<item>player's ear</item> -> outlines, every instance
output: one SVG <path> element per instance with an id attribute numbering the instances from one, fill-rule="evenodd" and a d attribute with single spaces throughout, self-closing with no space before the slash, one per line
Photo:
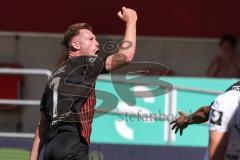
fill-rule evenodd
<path id="1" fill-rule="evenodd" d="M 72 41 L 71 44 L 72 49 L 77 50 L 81 49 L 80 48 L 80 44 L 76 41 Z"/>

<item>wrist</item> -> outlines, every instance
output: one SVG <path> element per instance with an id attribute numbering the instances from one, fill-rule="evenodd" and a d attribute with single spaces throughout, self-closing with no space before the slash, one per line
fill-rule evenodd
<path id="1" fill-rule="evenodd" d="M 128 27 L 135 27 L 136 25 L 136 21 L 129 21 L 131 22 L 127 22 L 126 25 Z"/>
<path id="2" fill-rule="evenodd" d="M 192 115 L 188 115 L 187 118 L 187 123 L 189 124 L 193 124 L 194 122 L 192 118 Z"/>

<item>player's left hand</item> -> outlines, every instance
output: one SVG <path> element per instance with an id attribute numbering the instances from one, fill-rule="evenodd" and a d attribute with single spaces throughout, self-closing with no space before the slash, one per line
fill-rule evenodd
<path id="1" fill-rule="evenodd" d="M 178 131 L 179 129 L 180 131 L 180 135 L 182 135 L 184 129 L 188 127 L 189 123 L 188 119 L 189 120 L 188 116 L 183 112 L 179 111 L 178 112 L 180 116 L 180 117 L 174 120 L 169 124 L 172 125 L 173 125 L 172 128 L 173 131 L 175 128 L 175 135 Z"/>

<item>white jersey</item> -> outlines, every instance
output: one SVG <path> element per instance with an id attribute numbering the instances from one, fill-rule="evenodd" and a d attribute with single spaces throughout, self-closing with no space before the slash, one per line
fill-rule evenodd
<path id="1" fill-rule="evenodd" d="M 233 90 L 228 90 L 228 91 L 218 96 L 214 102 L 211 107 L 211 112 L 209 117 L 210 127 L 210 131 L 228 132 L 229 134 L 229 140 L 227 150 L 225 155 L 226 159 L 227 160 L 240 160 L 240 106 L 240 91 L 233 88 L 231 89 Z"/>

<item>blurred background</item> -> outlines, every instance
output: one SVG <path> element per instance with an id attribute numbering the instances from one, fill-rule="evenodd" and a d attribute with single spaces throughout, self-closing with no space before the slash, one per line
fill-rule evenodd
<path id="1" fill-rule="evenodd" d="M 124 101 L 124 97 L 116 91 L 116 86 L 110 81 L 102 81 L 101 79 L 112 77 L 104 74 L 97 82 L 97 89 L 109 92 L 118 97 L 119 101 L 116 111 L 123 111 L 131 110 L 133 114 L 141 112 L 148 115 L 162 115 L 170 118 L 158 120 L 151 120 L 124 114 L 120 115 L 109 113 L 94 119 L 93 126 L 91 151 L 90 160 L 97 160 L 160 160 L 172 160 L 176 159 L 193 160 L 203 159 L 208 142 L 208 124 L 202 124 L 189 127 L 182 136 L 176 135 L 172 132 L 168 122 L 177 116 L 176 112 L 180 110 L 190 114 L 201 106 L 210 104 L 218 94 L 223 92 L 228 86 L 237 81 L 240 75 L 238 38 L 240 34 L 240 22 L 238 18 L 240 1 L 214 0 L 209 1 L 191 0 L 180 0 L 124 1 L 116 0 L 88 1 L 78 0 L 60 1 L 54 0 L 48 1 L 44 0 L 38 1 L 24 0 L 20 1 L 2 1 L 0 8 L 0 111 L 0 160 L 27 159 L 31 146 L 33 135 L 39 116 L 39 103 L 45 84 L 50 73 L 57 65 L 66 51 L 62 45 L 63 33 L 69 25 L 79 22 L 86 22 L 91 24 L 102 49 L 110 40 L 119 43 L 124 33 L 125 25 L 117 16 L 117 12 L 124 6 L 134 9 L 138 13 L 137 32 L 137 51 L 133 62 L 158 63 L 165 66 L 165 71 L 154 69 L 149 72 L 149 76 L 167 82 L 173 87 L 172 91 L 156 95 L 146 86 L 132 85 L 133 93 L 146 89 L 153 96 L 149 98 L 136 97 L 136 106 L 130 106 Z"/>

